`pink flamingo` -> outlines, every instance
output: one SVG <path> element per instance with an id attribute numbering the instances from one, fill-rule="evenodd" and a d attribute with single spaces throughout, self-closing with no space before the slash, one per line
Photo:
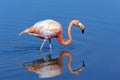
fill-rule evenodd
<path id="1" fill-rule="evenodd" d="M 40 50 L 41 50 L 43 46 L 47 39 L 48 40 L 49 40 L 50 51 L 51 49 L 52 51 L 51 38 L 57 38 L 57 40 L 58 40 L 60 44 L 65 45 L 65 46 L 70 44 L 72 40 L 71 33 L 71 27 L 75 25 L 75 26 L 79 26 L 82 31 L 82 33 L 84 33 L 84 29 L 85 29 L 84 25 L 78 20 L 72 20 L 69 25 L 68 28 L 68 40 L 65 41 L 62 36 L 62 27 L 60 23 L 56 21 L 52 20 L 42 20 L 44 21 L 40 21 L 36 23 L 31 27 L 27 28 L 18 35 L 26 34 L 26 33 L 37 37 L 43 39 L 43 42 L 40 48 Z"/>

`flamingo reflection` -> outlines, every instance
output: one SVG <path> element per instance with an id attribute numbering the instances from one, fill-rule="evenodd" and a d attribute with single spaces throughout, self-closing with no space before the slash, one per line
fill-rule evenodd
<path id="1" fill-rule="evenodd" d="M 37 73 L 38 74 L 40 78 L 47 78 L 56 76 L 61 74 L 62 72 L 62 68 L 63 64 L 62 66 L 63 61 L 62 63 L 63 60 L 62 60 L 64 56 L 67 56 L 68 58 L 68 68 L 70 72 L 74 74 L 79 74 L 83 69 L 84 71 L 85 65 L 83 60 L 82 64 L 83 65 L 79 68 L 75 70 L 74 71 L 71 64 L 72 60 L 72 56 L 71 53 L 68 52 L 68 51 L 64 51 L 60 53 L 60 57 L 52 59 L 51 55 L 47 55 L 46 58 L 38 59 L 31 62 L 26 62 L 22 64 L 22 66 L 26 66 L 28 71 Z"/>

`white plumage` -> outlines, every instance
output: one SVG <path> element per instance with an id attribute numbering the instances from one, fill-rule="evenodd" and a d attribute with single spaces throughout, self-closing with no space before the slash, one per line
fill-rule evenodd
<path id="1" fill-rule="evenodd" d="M 36 36 L 41 37 L 47 39 L 51 38 L 52 37 L 53 37 L 58 34 L 61 29 L 61 25 L 56 21 L 52 20 L 42 20 L 44 21 L 40 21 L 34 24 L 33 27 L 35 27 L 37 31 L 39 34 Z"/>

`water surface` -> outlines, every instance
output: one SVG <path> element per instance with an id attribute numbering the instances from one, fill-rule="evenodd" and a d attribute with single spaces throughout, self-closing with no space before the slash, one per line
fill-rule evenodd
<path id="1" fill-rule="evenodd" d="M 43 57 L 40 53 L 39 48 L 42 42 L 42 40 L 29 35 L 24 35 L 20 37 L 18 37 L 19 32 L 20 32 L 27 27 L 31 26 L 32 25 L 36 22 L 40 20 L 49 19 L 53 19 L 59 21 L 63 27 L 63 33 L 64 39 L 67 39 L 67 27 L 70 21 L 74 19 L 78 19 L 84 24 L 86 28 L 85 30 L 85 34 L 82 34 L 79 28 L 73 27 L 72 30 L 72 35 L 73 39 L 72 43 L 68 46 L 64 46 L 60 45 L 56 39 L 52 39 L 53 46 L 53 50 L 52 55 L 55 58 L 59 56 L 60 52 L 65 51 L 69 51 L 72 55 L 73 59 L 72 64 L 73 68 L 75 69 L 82 65 L 81 61 L 84 60 L 86 65 L 86 67 L 84 71 L 83 71 L 78 75 L 74 75 L 70 73 L 66 65 L 68 61 L 67 56 L 63 61 L 63 70 L 64 72 L 60 75 L 55 77 L 49 78 L 47 79 L 50 80 L 66 80 L 66 78 L 69 80 L 74 80 L 72 79 L 81 80 L 114 80 L 112 79 L 119 80 L 120 78 L 119 76 L 120 72 L 120 62 L 119 64 L 120 58 L 119 59 L 120 53 L 120 36 L 119 38 L 120 31 L 120 27 L 119 29 L 120 23 L 119 24 L 120 18 L 120 1 L 118 0 L 111 1 L 107 0 L 103 0 L 99 1 L 93 0 L 89 1 L 85 0 L 51 0 L 36 0 L 32 1 L 28 0 L 22 0 L 18 1 L 14 0 L 8 1 L 10 0 L 1 0 L 0 3 L 0 58 L 0 80 L 40 80 L 40 79 L 37 74 L 30 72 L 27 71 L 26 68 L 23 68 L 19 65 L 24 62 L 27 62 L 41 58 Z M 47 53 L 49 52 L 49 47 L 47 42 L 44 47 L 44 52 Z"/>

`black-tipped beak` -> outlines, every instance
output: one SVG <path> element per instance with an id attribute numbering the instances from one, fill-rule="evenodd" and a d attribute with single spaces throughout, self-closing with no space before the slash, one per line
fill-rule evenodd
<path id="1" fill-rule="evenodd" d="M 82 31 L 82 35 L 84 33 L 85 27 L 82 23 L 79 23 L 79 26 Z"/>
<path id="2" fill-rule="evenodd" d="M 84 34 L 85 28 L 83 31 L 82 29 L 82 34 Z"/>
<path id="3" fill-rule="evenodd" d="M 79 71 L 80 72 L 84 70 L 86 66 L 85 65 L 84 61 L 82 61 L 83 65 L 78 69 L 74 71 Z"/>
<path id="4" fill-rule="evenodd" d="M 82 61 L 83 63 L 83 67 L 85 67 L 85 65 L 84 61 Z"/>
<path id="5" fill-rule="evenodd" d="M 86 66 L 85 65 L 84 60 L 83 62 L 82 60 L 83 64 L 80 68 L 80 69 L 77 70 L 80 71 L 84 70 Z"/>

